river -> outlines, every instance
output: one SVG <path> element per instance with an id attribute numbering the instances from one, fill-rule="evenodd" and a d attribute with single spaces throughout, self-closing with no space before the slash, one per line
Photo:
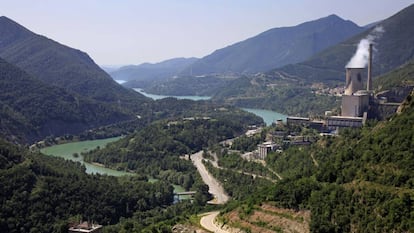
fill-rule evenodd
<path id="1" fill-rule="evenodd" d="M 262 109 L 246 108 L 241 108 L 244 110 L 252 113 L 262 118 L 267 126 L 271 125 L 275 121 L 280 119 L 285 122 L 287 117 L 286 115 L 274 111 Z M 173 97 L 179 99 L 188 99 L 197 101 L 198 100 L 207 100 L 211 98 L 212 97 L 206 96 L 172 96 L 162 95 L 150 94 L 143 91 L 142 89 L 138 88 L 134 88 L 134 90 L 142 94 L 147 97 L 151 98 L 155 100 L 169 97 Z"/>

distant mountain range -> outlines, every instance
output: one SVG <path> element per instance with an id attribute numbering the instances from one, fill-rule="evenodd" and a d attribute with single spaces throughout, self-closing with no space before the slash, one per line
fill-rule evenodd
<path id="1" fill-rule="evenodd" d="M 402 65 L 408 61 L 414 58 L 414 27 L 411 26 L 414 24 L 414 6 L 413 4 L 387 19 L 377 24 L 383 31 L 382 35 L 375 39 L 374 46 L 373 73 L 377 75 L 383 74 L 392 70 Z M 371 28 L 366 31 L 327 49 L 302 63 L 288 65 L 281 68 L 278 68 L 269 73 L 273 75 L 277 78 L 290 77 L 308 82 L 344 82 L 344 77 L 345 67 L 348 62 L 356 50 L 357 46 L 361 39 L 366 38 L 375 28 Z"/>
<path id="2" fill-rule="evenodd" d="M 213 99 L 219 102 L 223 101 L 230 104 L 246 107 L 271 109 L 293 115 L 299 114 L 303 115 L 308 114 L 318 115 L 329 109 L 334 108 L 337 103 L 334 99 L 312 94 L 311 87 L 312 83 L 321 83 L 335 86 L 342 85 L 345 81 L 345 67 L 355 52 L 360 41 L 365 38 L 372 37 L 374 31 L 379 32 L 373 40 L 374 45 L 373 74 L 377 76 L 391 71 L 414 59 L 414 26 L 414 5 L 411 5 L 385 20 L 375 23 L 373 27 L 369 28 L 362 32 L 332 46 L 314 55 L 305 61 L 280 67 L 259 75 L 249 75 L 222 83 L 221 87 L 217 87 L 218 81 L 211 88 L 206 85 L 203 86 L 203 93 L 213 93 Z M 177 95 L 179 91 L 186 91 L 186 94 L 197 93 L 199 80 L 195 78 L 180 82 L 180 78 L 163 83 L 157 88 L 152 87 L 148 90 L 159 90 L 158 94 L 166 94 L 173 93 Z M 313 99 L 312 104 L 302 104 L 304 99 Z M 192 67 L 205 59 L 203 58 L 195 63 Z M 177 85 L 181 83 L 186 86 Z"/>
<path id="3" fill-rule="evenodd" d="M 184 69 L 199 59 L 195 58 L 176 58 L 153 64 L 147 63 L 136 65 L 132 65 L 120 67 L 120 68 L 109 72 L 112 78 L 116 80 L 123 80 L 127 82 L 122 85 L 130 87 L 146 87 L 156 82 L 163 81 L 176 75 Z"/>
<path id="4" fill-rule="evenodd" d="M 363 28 L 350 21 L 342 19 L 334 14 L 320 19 L 304 23 L 291 27 L 274 28 L 248 39 L 218 50 L 207 56 L 199 60 L 182 72 L 185 75 L 189 75 L 191 71 L 193 75 L 198 75 L 216 73 L 249 73 L 264 72 L 274 68 L 281 67 L 285 65 L 303 61 L 315 54 L 330 46 L 334 45 L 364 30 Z"/>
<path id="5" fill-rule="evenodd" d="M 143 100 L 146 98 L 136 92 L 124 88 L 111 79 L 109 75 L 98 66 L 94 62 L 86 53 L 66 46 L 45 37 L 32 32 L 17 23 L 6 17 L 2 16 L 0 19 L 0 57 L 22 69 L 31 75 L 51 85 L 54 85 L 77 93 L 80 95 L 100 101 L 108 102 L 126 106 L 137 105 L 136 101 L 139 99 Z"/>
<path id="6" fill-rule="evenodd" d="M 201 92 L 213 94 L 218 92 L 218 89 L 227 87 L 228 80 L 223 80 L 211 82 L 214 86 L 214 90 L 210 90 L 205 85 L 201 91 L 198 87 L 199 78 L 192 80 L 188 77 L 195 76 L 204 76 L 208 77 L 215 76 L 220 77 L 247 75 L 259 72 L 265 72 L 278 67 L 303 61 L 311 57 L 326 48 L 345 40 L 354 35 L 363 31 L 365 27 L 361 27 L 350 21 L 344 20 L 334 14 L 326 17 L 291 27 L 274 28 L 248 39 L 218 50 L 209 55 L 202 58 L 187 67 L 182 71 L 177 79 L 172 79 L 146 87 L 147 91 L 159 94 L 173 94 L 185 95 L 198 94 Z M 184 76 L 186 81 L 181 81 Z"/>

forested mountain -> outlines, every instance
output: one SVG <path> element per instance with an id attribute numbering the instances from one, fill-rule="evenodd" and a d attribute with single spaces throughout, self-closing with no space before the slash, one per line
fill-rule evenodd
<path id="1" fill-rule="evenodd" d="M 68 47 L 43 36 L 35 34 L 17 23 L 6 17 L 2 16 L 0 20 L 0 57 L 17 66 L 31 75 L 49 84 L 58 86 L 77 93 L 82 96 L 85 96 L 100 101 L 115 103 L 120 106 L 124 105 L 129 107 L 139 105 L 138 99 L 142 102 L 145 98 L 138 93 L 124 88 L 111 79 L 109 75 L 96 65 L 92 59 L 84 52 Z"/>
<path id="2" fill-rule="evenodd" d="M 374 39 L 374 47 L 373 70 L 374 75 L 378 75 L 383 74 L 402 65 L 410 60 L 414 58 L 414 28 L 411 26 L 414 22 L 414 5 L 411 5 L 391 17 L 380 22 L 375 26 L 384 31 Z M 301 63 L 288 65 L 270 72 L 274 76 L 279 78 L 290 77 L 308 82 L 327 82 L 332 81 L 336 82 L 344 80 L 345 67 L 352 56 L 355 52 L 360 40 L 370 35 L 375 28 L 372 28 L 350 39 L 329 48 L 309 59 Z"/>
<path id="3" fill-rule="evenodd" d="M 171 59 L 157 63 L 152 64 L 150 63 L 146 63 L 138 65 L 132 65 L 120 67 L 120 68 L 110 72 L 109 73 L 113 79 L 118 80 L 128 81 L 122 85 L 134 88 L 137 87 L 144 88 L 151 84 L 170 78 L 176 75 L 186 67 L 192 64 L 199 59 L 195 58 L 175 58 Z"/>
<path id="4" fill-rule="evenodd" d="M 1 116 L 0 127 L 0 134 L 12 141 L 25 142 L 32 142 L 43 138 L 50 135 L 76 134 L 88 129 L 125 120 L 132 117 L 116 109 L 109 105 L 71 93 L 62 88 L 50 85 L 30 76 L 25 72 L 0 58 L 0 112 Z"/>
<path id="5" fill-rule="evenodd" d="M 246 40 L 218 50 L 196 62 L 183 72 L 184 76 L 190 74 L 190 70 L 195 75 L 209 74 L 214 73 L 230 73 L 234 72 L 239 73 L 251 73 L 262 72 L 288 64 L 300 62 L 305 60 L 321 50 L 338 43 L 364 30 L 352 22 L 344 20 L 335 15 L 331 15 L 324 18 L 304 23 L 291 27 L 274 28 Z"/>

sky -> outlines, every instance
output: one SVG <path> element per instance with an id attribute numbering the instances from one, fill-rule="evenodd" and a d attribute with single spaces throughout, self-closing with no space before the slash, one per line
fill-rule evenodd
<path id="1" fill-rule="evenodd" d="M 0 0 L 0 15 L 8 17 L 34 32 L 43 35 L 68 46 L 87 52 L 97 64 L 116 66 L 148 62 L 153 63 L 177 57 L 203 57 L 219 49 L 254 36 L 271 28 L 291 26 L 335 14 L 344 19 L 352 21 L 361 26 L 387 18 L 413 3 L 413 0 L 233 0 L 53 0 Z"/>

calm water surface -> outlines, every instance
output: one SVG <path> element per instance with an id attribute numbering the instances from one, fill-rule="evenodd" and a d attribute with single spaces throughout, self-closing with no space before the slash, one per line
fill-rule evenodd
<path id="1" fill-rule="evenodd" d="M 142 89 L 138 88 L 132 88 L 136 91 L 142 94 L 147 97 L 151 98 L 155 100 L 171 97 L 179 99 L 187 99 L 196 101 L 201 100 L 208 100 L 212 98 L 208 96 L 176 96 L 162 95 L 150 94 L 143 91 Z"/>
<path id="2" fill-rule="evenodd" d="M 76 142 L 57 145 L 52 146 L 41 149 L 42 153 L 47 155 L 65 158 L 66 159 L 82 163 L 86 168 L 86 173 L 91 174 L 96 173 L 101 174 L 105 174 L 114 176 L 133 175 L 133 173 L 126 172 L 122 171 L 118 171 L 89 163 L 83 161 L 83 156 L 79 153 L 88 151 L 97 148 L 98 146 L 102 148 L 108 143 L 116 141 L 122 137 L 115 137 L 111 138 Z M 78 157 L 72 156 L 76 153 L 80 154 Z"/>
<path id="3" fill-rule="evenodd" d="M 287 115 L 282 114 L 274 111 L 261 109 L 243 108 L 242 109 L 244 110 L 252 113 L 262 118 L 268 127 L 270 125 L 277 120 L 281 120 L 284 122 L 286 122 Z"/>
<path id="4" fill-rule="evenodd" d="M 287 115 L 282 114 L 274 111 L 262 109 L 245 108 L 241 108 L 244 110 L 252 113 L 262 118 L 268 127 L 270 125 L 277 120 L 281 119 L 284 122 L 286 122 Z M 173 97 L 179 99 L 188 99 L 197 101 L 198 100 L 207 100 L 211 98 L 212 97 L 204 96 L 174 96 L 160 95 L 145 93 L 142 89 L 138 88 L 134 88 L 134 90 L 142 94 L 147 97 L 151 98 L 155 100 L 161 99 L 169 97 Z"/>
<path id="5" fill-rule="evenodd" d="M 106 144 L 119 140 L 122 137 L 115 137 L 111 138 L 76 142 L 57 145 L 52 146 L 41 149 L 41 153 L 51 156 L 61 157 L 69 160 L 82 163 L 86 168 L 86 173 L 91 174 L 104 174 L 114 176 L 134 175 L 134 173 L 127 172 L 123 171 L 119 171 L 112 169 L 99 166 L 89 163 L 83 161 L 83 156 L 79 153 L 88 151 L 94 149 L 98 147 L 102 148 L 106 146 Z M 174 192 L 185 192 L 184 188 L 178 185 L 173 185 L 174 189 Z M 150 178 L 149 182 L 156 182 L 159 180 Z M 78 153 L 80 155 L 77 157 L 73 156 L 74 153 Z M 185 199 L 184 197 L 180 199 Z"/>

